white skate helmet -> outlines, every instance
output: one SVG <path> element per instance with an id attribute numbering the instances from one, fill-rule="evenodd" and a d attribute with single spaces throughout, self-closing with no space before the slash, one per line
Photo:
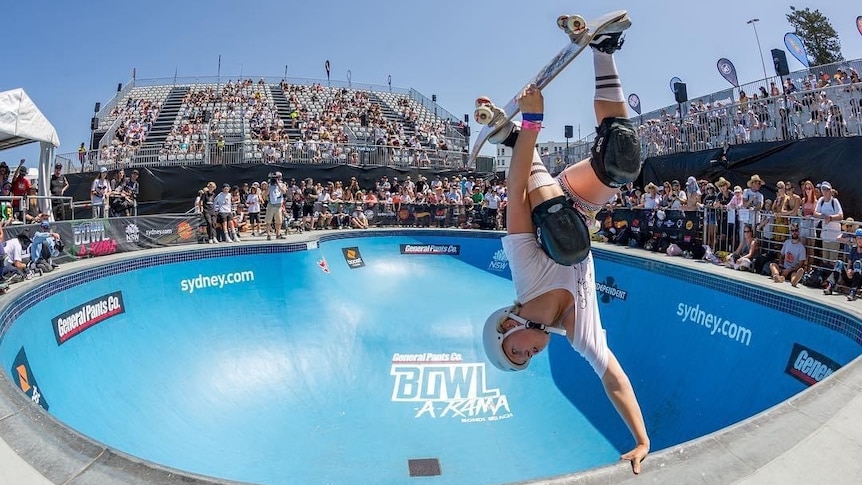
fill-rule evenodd
<path id="1" fill-rule="evenodd" d="M 520 305 L 515 304 L 498 309 L 489 316 L 484 325 L 483 332 L 483 343 L 486 354 L 490 362 L 497 368 L 503 371 L 518 371 L 528 368 L 529 360 L 522 364 L 513 363 L 504 352 L 503 345 L 504 339 L 518 331 L 529 328 L 541 330 L 547 333 L 554 333 L 565 336 L 565 330 L 558 328 L 536 323 L 525 319 L 515 314 Z M 518 324 L 504 333 L 498 330 L 499 325 L 506 319 L 512 319 Z"/>

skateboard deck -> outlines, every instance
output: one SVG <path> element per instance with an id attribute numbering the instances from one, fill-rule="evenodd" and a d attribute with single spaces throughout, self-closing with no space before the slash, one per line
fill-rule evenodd
<path id="1" fill-rule="evenodd" d="M 558 19 L 558 26 L 569 34 L 570 38 L 565 47 L 554 56 L 549 63 L 545 66 L 502 108 L 506 115 L 506 121 L 513 119 L 519 113 L 518 96 L 529 84 L 536 84 L 539 90 L 543 89 L 583 51 L 595 37 L 605 31 L 606 27 L 627 17 L 625 9 L 608 13 L 586 23 L 584 29 L 583 20 L 580 16 L 567 17 L 563 16 Z M 492 133 L 502 124 L 502 119 L 501 122 L 493 125 L 486 124 L 479 133 L 470 154 L 470 160 L 474 161 Z"/>

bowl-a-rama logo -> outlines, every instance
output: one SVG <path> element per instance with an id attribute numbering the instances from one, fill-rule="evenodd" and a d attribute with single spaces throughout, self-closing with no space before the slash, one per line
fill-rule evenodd
<path id="1" fill-rule="evenodd" d="M 614 278 L 612 276 L 608 276 L 604 282 L 596 282 L 596 290 L 601 294 L 600 299 L 603 303 L 610 303 L 613 299 L 617 299 L 625 301 L 627 297 L 627 291 L 618 288 Z"/>
<path id="2" fill-rule="evenodd" d="M 483 423 L 500 421 L 513 417 L 506 395 L 497 388 L 490 386 L 486 379 L 485 364 L 477 362 L 465 362 L 459 353 L 429 353 L 407 354 L 395 353 L 392 359 L 390 374 L 394 380 L 391 401 L 395 403 L 406 403 L 411 405 L 413 417 L 417 419 L 454 419 L 463 423 Z"/>

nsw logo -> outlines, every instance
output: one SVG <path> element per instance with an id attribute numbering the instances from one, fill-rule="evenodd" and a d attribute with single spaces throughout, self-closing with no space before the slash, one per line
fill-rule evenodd
<path id="1" fill-rule="evenodd" d="M 346 248 L 342 248 L 343 255 L 347 264 L 351 269 L 355 269 L 360 268 L 365 266 L 365 264 L 358 247 L 350 247 Z"/>
<path id="2" fill-rule="evenodd" d="M 810 386 L 819 382 L 830 375 L 841 367 L 838 363 L 820 353 L 806 347 L 797 343 L 794 343 L 785 371 L 785 372 L 808 386 Z"/>
<path id="3" fill-rule="evenodd" d="M 627 291 L 618 288 L 614 278 L 612 276 L 608 276 L 604 282 L 596 282 L 596 291 L 601 294 L 600 299 L 603 303 L 609 303 L 614 299 L 618 299 L 624 301 L 627 299 Z"/>
<path id="4" fill-rule="evenodd" d="M 140 230 L 136 223 L 130 223 L 125 228 L 125 233 L 126 241 L 132 243 L 138 242 L 140 237 Z"/>
<path id="5" fill-rule="evenodd" d="M 489 270 L 498 272 L 506 270 L 508 266 L 508 259 L 504 250 L 500 249 L 494 253 L 492 260 L 488 267 Z"/>

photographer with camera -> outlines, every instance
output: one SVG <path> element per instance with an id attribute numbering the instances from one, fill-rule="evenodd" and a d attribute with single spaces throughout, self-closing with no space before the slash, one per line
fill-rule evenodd
<path id="1" fill-rule="evenodd" d="M 274 227 L 276 239 L 284 239 L 285 237 L 281 234 L 281 230 L 283 222 L 282 210 L 282 206 L 284 202 L 284 197 L 288 190 L 282 179 L 282 172 L 269 173 L 268 196 L 268 202 L 267 204 L 264 225 L 268 241 L 271 240 L 270 230 Z"/>
<path id="2" fill-rule="evenodd" d="M 107 177 L 107 168 L 102 167 L 98 176 L 93 182 L 91 186 L 91 197 L 92 217 L 95 219 L 103 218 L 107 216 L 105 209 L 109 201 L 110 183 Z"/>

